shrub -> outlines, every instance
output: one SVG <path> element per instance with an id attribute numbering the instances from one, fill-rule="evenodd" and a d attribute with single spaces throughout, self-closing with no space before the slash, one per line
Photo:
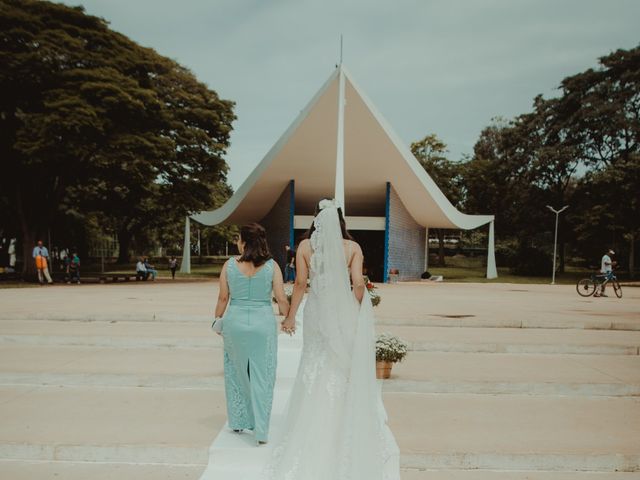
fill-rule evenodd
<path id="1" fill-rule="evenodd" d="M 533 247 L 520 247 L 512 261 L 511 272 L 517 275 L 542 276 L 551 275 L 553 266 L 552 255 L 551 255 L 539 248 Z"/>

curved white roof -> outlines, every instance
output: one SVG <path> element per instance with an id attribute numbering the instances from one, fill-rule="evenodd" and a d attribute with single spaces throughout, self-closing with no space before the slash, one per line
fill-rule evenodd
<path id="1" fill-rule="evenodd" d="M 357 86 L 344 67 L 338 67 L 227 203 L 217 210 L 195 214 L 191 218 L 205 225 L 225 223 L 240 224 L 261 219 L 268 213 L 290 180 L 295 180 L 295 214 L 311 214 L 316 203 L 321 197 L 333 197 L 335 188 L 338 115 L 339 75 L 342 70 L 345 80 L 344 137 L 344 166 L 345 206 L 349 216 L 384 216 L 386 182 L 390 182 L 413 218 L 423 227 L 473 229 L 493 221 L 493 215 L 467 215 L 457 210 L 448 200 L 371 102 Z"/>

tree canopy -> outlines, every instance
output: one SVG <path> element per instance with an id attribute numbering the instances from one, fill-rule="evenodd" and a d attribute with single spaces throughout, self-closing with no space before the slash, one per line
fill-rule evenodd
<path id="1" fill-rule="evenodd" d="M 529 262 L 527 269 L 536 267 L 539 261 L 530 262 L 542 250 L 549 250 L 549 231 L 553 224 L 553 217 L 544 207 L 570 205 L 570 209 L 561 217 L 560 244 L 561 266 L 564 265 L 564 243 L 570 242 L 574 253 L 592 264 L 608 248 L 614 247 L 626 257 L 628 270 L 633 274 L 635 249 L 640 231 L 640 46 L 630 50 L 619 50 L 601 58 L 598 67 L 566 78 L 561 82 L 558 95 L 553 98 L 535 97 L 531 112 L 522 114 L 511 120 L 497 119 L 482 131 L 471 158 L 463 164 L 461 173 L 462 193 L 461 203 L 469 213 L 495 213 L 499 239 L 513 238 L 520 253 L 515 255 L 515 262 Z M 442 174 L 432 165 L 427 171 L 436 177 Z"/>
<path id="2" fill-rule="evenodd" d="M 3 215 L 22 237 L 25 256 L 37 236 L 43 236 L 59 213 L 98 214 L 101 224 L 119 234 L 121 259 L 127 258 L 130 239 L 143 229 L 185 216 L 189 212 L 211 208 L 215 196 L 225 191 L 227 166 L 224 159 L 234 118 L 233 103 L 222 99 L 184 67 L 110 29 L 105 20 L 85 14 L 82 8 L 32 0 L 3 0 L 0 5 L 0 150 L 6 175 L 0 175 L 0 206 L 5 205 Z"/>

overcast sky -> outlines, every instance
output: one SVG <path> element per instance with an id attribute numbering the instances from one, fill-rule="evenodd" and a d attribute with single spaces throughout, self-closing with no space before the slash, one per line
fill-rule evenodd
<path id="1" fill-rule="evenodd" d="M 229 181 L 237 188 L 332 72 L 339 58 L 339 35 L 344 34 L 344 63 L 356 81 L 407 144 L 434 132 L 449 145 L 451 160 L 470 154 L 480 132 L 495 116 L 511 117 L 529 110 L 536 93 L 552 96 L 563 77 L 596 66 L 597 58 L 619 48 L 632 48 L 640 43 L 640 0 L 357 0 L 353 1 L 317 0 L 65 0 L 68 5 L 83 5 L 88 13 L 105 18 L 114 29 L 191 69 L 197 77 L 224 98 L 235 101 L 237 118 L 227 159 L 230 167 Z"/>

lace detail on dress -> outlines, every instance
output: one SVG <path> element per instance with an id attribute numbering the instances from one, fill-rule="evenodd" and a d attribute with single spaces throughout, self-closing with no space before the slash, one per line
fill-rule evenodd
<path id="1" fill-rule="evenodd" d="M 230 429 L 246 429 L 250 430 L 254 429 L 249 412 L 249 407 L 246 403 L 246 398 L 240 386 L 236 381 L 239 377 L 236 373 L 234 364 L 225 350 L 224 355 L 225 383 L 225 389 L 227 393 L 227 400 L 230 404 L 230 408 L 228 408 L 228 421 Z M 225 347 L 230 343 L 227 338 Z"/>
<path id="2" fill-rule="evenodd" d="M 265 370 L 269 376 L 273 376 L 274 380 L 273 381 L 275 384 L 275 379 L 277 364 L 277 336 L 269 336 L 267 338 L 266 351 L 267 355 L 265 361 Z M 272 409 L 273 399 L 273 394 L 271 394 L 266 396 L 265 401 L 266 407 L 266 411 L 270 413 Z"/>
<path id="3" fill-rule="evenodd" d="M 347 377 L 340 372 L 335 371 L 330 374 L 326 386 L 326 388 L 329 394 L 331 401 L 335 403 L 339 399 L 343 398 L 345 393 L 347 389 Z"/>
<path id="4" fill-rule="evenodd" d="M 312 251 L 310 262 L 310 278 L 311 288 L 315 290 L 319 293 L 327 287 L 326 277 L 323 274 L 323 251 L 320 240 L 319 242 L 322 227 L 321 222 L 314 221 L 315 229 L 310 238 L 310 243 Z"/>
<path id="5" fill-rule="evenodd" d="M 312 389 L 316 382 L 319 373 L 324 369 L 325 363 L 325 359 L 322 353 L 323 350 L 320 342 L 314 342 L 309 344 L 303 353 L 300 366 L 301 377 L 308 394 L 312 394 Z"/>

